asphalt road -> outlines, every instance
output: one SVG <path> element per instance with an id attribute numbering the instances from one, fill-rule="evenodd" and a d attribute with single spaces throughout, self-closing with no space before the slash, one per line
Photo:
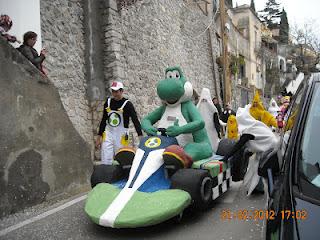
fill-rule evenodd
<path id="1" fill-rule="evenodd" d="M 181 221 L 177 223 L 173 220 L 151 227 L 136 229 L 113 229 L 101 227 L 92 223 L 84 213 L 85 196 L 78 196 L 73 199 L 55 204 L 51 206 L 39 206 L 16 215 L 0 220 L 0 239 L 16 240 L 58 239 L 75 239 L 79 240 L 86 239 L 111 239 L 115 240 L 120 239 L 156 239 L 193 240 L 197 239 L 206 240 L 227 240 L 231 239 L 236 240 L 257 240 L 264 239 L 264 228 L 265 224 L 264 220 L 256 219 L 249 219 L 245 220 L 237 219 L 224 219 L 228 210 L 231 215 L 237 214 L 241 211 L 248 211 L 248 218 L 255 217 L 253 213 L 256 210 L 261 210 L 265 209 L 266 203 L 266 195 L 255 195 L 249 198 L 245 194 L 245 190 L 241 183 L 233 183 L 230 190 L 222 196 L 216 200 L 211 209 L 204 212 L 194 212 L 186 211 Z"/>

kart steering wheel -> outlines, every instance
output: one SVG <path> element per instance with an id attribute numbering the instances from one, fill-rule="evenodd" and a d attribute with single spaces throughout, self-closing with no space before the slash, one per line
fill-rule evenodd
<path id="1" fill-rule="evenodd" d="M 161 133 L 161 136 L 167 136 L 166 132 L 166 128 L 157 128 L 157 131 Z"/>

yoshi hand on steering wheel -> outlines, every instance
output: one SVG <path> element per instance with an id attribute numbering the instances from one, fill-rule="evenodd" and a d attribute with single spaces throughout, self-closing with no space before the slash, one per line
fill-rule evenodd
<path id="1" fill-rule="evenodd" d="M 178 120 L 176 120 L 173 126 L 169 126 L 167 129 L 163 128 L 157 128 L 153 126 L 149 126 L 148 128 L 145 128 L 145 132 L 150 136 L 154 136 L 158 135 L 158 132 L 160 132 L 162 136 L 166 136 L 175 137 L 181 134 L 181 127 L 179 127 L 178 122 Z"/>
<path id="2" fill-rule="evenodd" d="M 181 134 L 182 132 L 181 133 L 181 128 L 178 124 L 178 120 L 175 121 L 173 126 L 168 127 L 166 132 L 168 136 L 173 137 L 175 137 Z"/>
<path id="3" fill-rule="evenodd" d="M 157 128 L 153 127 L 149 129 L 151 131 L 149 131 L 151 134 L 148 133 L 148 135 L 153 136 L 161 135 L 162 136 L 168 136 L 167 133 L 167 129 L 165 128 Z"/>
<path id="4" fill-rule="evenodd" d="M 152 136 L 156 136 L 157 134 L 157 130 L 158 132 L 157 128 L 151 125 L 149 126 L 144 128 L 144 131 L 148 134 L 146 135 Z"/>

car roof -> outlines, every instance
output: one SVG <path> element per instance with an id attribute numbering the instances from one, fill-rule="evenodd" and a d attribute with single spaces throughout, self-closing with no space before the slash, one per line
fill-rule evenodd
<path id="1" fill-rule="evenodd" d="M 292 98 L 294 99 L 295 96 L 298 92 L 303 91 L 307 91 L 307 89 L 309 89 L 312 85 L 312 84 L 316 82 L 320 82 L 320 71 L 318 74 L 318 72 L 316 73 L 312 73 L 308 75 L 306 75 L 304 79 L 299 86 L 296 92 L 293 96 Z"/>

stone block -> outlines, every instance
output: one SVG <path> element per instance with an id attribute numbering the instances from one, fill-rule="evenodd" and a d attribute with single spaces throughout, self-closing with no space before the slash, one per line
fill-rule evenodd
<path id="1" fill-rule="evenodd" d="M 115 11 L 118 11 L 117 3 L 116 0 L 106 0 L 105 3 L 107 8 L 109 8 Z"/>
<path id="2" fill-rule="evenodd" d="M 110 30 L 106 31 L 104 35 L 106 39 L 107 38 L 111 38 L 109 37 L 121 39 L 122 38 L 122 34 L 115 30 Z M 114 40 L 117 41 L 117 39 Z"/>

